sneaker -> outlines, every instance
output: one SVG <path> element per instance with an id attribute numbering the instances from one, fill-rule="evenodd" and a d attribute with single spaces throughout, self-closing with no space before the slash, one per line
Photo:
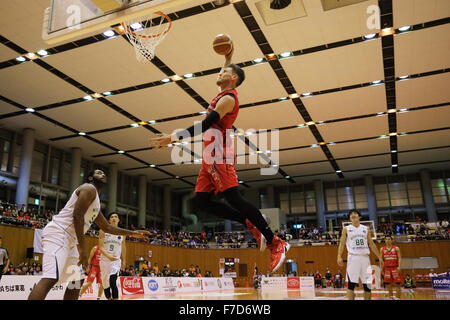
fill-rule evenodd
<path id="1" fill-rule="evenodd" d="M 266 248 L 266 240 L 263 234 L 247 219 L 246 220 L 246 225 L 248 229 L 251 233 L 257 242 L 257 244 L 260 249 L 260 251 L 264 251 Z"/>
<path id="2" fill-rule="evenodd" d="M 286 257 L 286 254 L 290 248 L 290 245 L 286 242 L 282 240 L 277 236 L 275 235 L 272 241 L 272 244 L 268 245 L 268 247 L 271 252 L 271 262 L 270 271 L 273 272 L 277 270 L 283 263 Z"/>

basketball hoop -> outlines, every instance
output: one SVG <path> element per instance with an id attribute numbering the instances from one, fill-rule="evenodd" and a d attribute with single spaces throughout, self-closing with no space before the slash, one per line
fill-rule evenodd
<path id="1" fill-rule="evenodd" d="M 129 41 L 135 49 L 137 61 L 144 63 L 148 63 L 155 55 L 155 49 L 165 37 L 170 30 L 172 22 L 169 16 L 160 11 L 159 11 L 145 17 L 141 17 L 142 21 L 126 21 L 121 23 L 123 30 Z M 159 19 L 154 17 L 154 15 L 159 16 Z"/>

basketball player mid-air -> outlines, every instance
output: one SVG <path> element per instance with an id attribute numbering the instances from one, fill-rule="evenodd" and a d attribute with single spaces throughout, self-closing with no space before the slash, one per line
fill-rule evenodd
<path id="1" fill-rule="evenodd" d="M 102 256 L 100 259 L 100 267 L 103 287 L 105 295 L 108 300 L 118 300 L 119 296 L 119 291 L 117 285 L 117 278 L 122 267 L 125 268 L 126 254 L 126 246 L 124 242 L 125 238 L 120 235 L 116 235 L 100 231 L 99 236 L 99 246 L 103 248 L 107 253 L 115 258 L 115 260 L 110 259 L 106 256 Z M 117 227 L 120 221 L 119 215 L 116 213 L 111 213 L 108 218 L 109 223 L 115 227 Z"/>
<path id="2" fill-rule="evenodd" d="M 227 145 L 226 131 L 231 129 L 238 115 L 239 109 L 238 95 L 236 89 L 245 79 L 245 73 L 239 66 L 230 63 L 234 49 L 225 56 L 225 64 L 219 74 L 216 82 L 220 91 L 211 102 L 208 108 L 206 118 L 187 129 L 171 134 L 161 134 L 156 138 L 151 139 L 150 146 L 157 148 L 165 147 L 172 143 L 179 141 L 183 137 L 192 137 L 196 134 L 204 133 L 204 146 L 202 158 L 202 165 L 198 177 L 195 189 L 196 194 L 195 201 L 196 211 L 214 214 L 222 218 L 237 221 L 247 226 L 257 241 L 262 252 L 266 246 L 271 252 L 271 260 L 270 271 L 276 271 L 282 264 L 290 245 L 273 233 L 260 211 L 241 196 L 238 190 L 238 181 L 236 173 L 234 147 Z M 221 192 L 231 206 L 211 199 L 213 193 Z M 221 135 L 220 139 L 216 136 L 219 131 Z M 218 157 L 224 161 L 217 161 Z M 214 141 L 211 136 L 215 136 Z"/>
<path id="3" fill-rule="evenodd" d="M 390 298 L 394 300 L 400 300 L 401 293 L 402 277 L 400 269 L 401 259 L 401 255 L 399 247 L 392 244 L 392 236 L 386 236 L 385 239 L 386 245 L 381 248 L 381 253 L 383 261 L 384 266 L 383 273 L 383 282 L 387 285 Z M 393 286 L 394 282 L 396 287 L 396 296 L 393 295 Z"/>
<path id="4" fill-rule="evenodd" d="M 85 246 L 84 236 L 94 221 L 105 233 L 142 238 L 151 233 L 147 231 L 134 231 L 118 228 L 108 223 L 100 211 L 101 207 L 99 195 L 101 189 L 106 183 L 106 176 L 102 170 L 93 170 L 86 178 L 86 183 L 76 189 L 65 206 L 44 229 L 42 234 L 43 250 L 43 276 L 29 295 L 29 300 L 44 300 L 54 285 L 60 283 L 69 282 L 64 295 L 64 300 L 77 300 L 84 280 L 84 271 L 88 263 L 88 252 Z"/>
<path id="5" fill-rule="evenodd" d="M 338 251 L 337 260 L 338 266 L 343 266 L 342 254 L 344 249 L 345 243 L 346 245 L 348 253 L 347 264 L 347 272 L 346 270 L 348 284 L 347 293 L 347 298 L 350 300 L 355 300 L 355 295 L 354 290 L 360 280 L 363 285 L 364 291 L 364 300 L 371 300 L 372 270 L 370 260 L 370 249 L 377 257 L 382 265 L 382 260 L 379 252 L 374 242 L 373 241 L 371 232 L 367 226 L 360 224 L 361 213 L 356 210 L 351 210 L 348 215 L 351 224 L 343 228 Z"/>

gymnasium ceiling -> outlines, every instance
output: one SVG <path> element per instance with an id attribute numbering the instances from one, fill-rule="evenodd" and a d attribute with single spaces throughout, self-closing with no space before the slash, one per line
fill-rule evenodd
<path id="1" fill-rule="evenodd" d="M 299 0 L 307 15 L 267 26 L 255 4 L 261 0 L 250 0 L 216 6 L 212 2 L 196 0 L 171 11 L 174 22 L 170 33 L 157 49 L 155 58 L 151 63 L 141 64 L 136 61 L 133 48 L 123 37 L 107 38 L 99 32 L 71 42 L 50 46 L 41 40 L 43 12 L 50 0 L 0 1 L 0 126 L 17 132 L 27 127 L 35 129 L 38 140 L 64 150 L 79 146 L 85 158 L 104 164 L 116 162 L 120 170 L 132 175 L 146 175 L 154 184 L 170 184 L 174 189 L 193 188 L 200 164 L 175 165 L 170 160 L 171 149 L 153 150 L 148 147 L 148 140 L 156 134 L 186 127 L 203 118 L 201 114 L 217 92 L 215 79 L 224 59 L 213 52 L 211 43 L 216 34 L 226 33 L 232 36 L 236 48 L 233 61 L 241 65 L 246 73 L 246 80 L 239 89 L 241 108 L 235 127 L 243 129 L 280 129 L 279 161 L 279 172 L 275 175 L 261 176 L 259 168 L 267 166 L 267 162 L 238 165 L 238 175 L 244 187 L 254 187 L 269 183 L 277 185 L 306 182 L 315 179 L 332 180 L 361 177 L 366 174 L 381 175 L 416 172 L 421 168 L 450 169 L 450 0 L 380 0 L 382 28 L 392 27 L 395 34 L 380 36 L 380 29 L 369 30 L 366 23 L 368 6 L 378 4 L 377 0 L 369 0 L 324 12 L 320 0 Z M 45 48 L 50 54 L 45 57 L 21 63 L 15 60 L 18 56 Z M 195 77 L 166 83 L 160 81 L 176 74 L 182 76 L 192 72 Z M 82 97 L 108 91 L 113 95 L 87 101 Z M 246 156 L 265 150 L 246 148 Z M 182 146 L 198 155 L 193 148 L 196 143 Z M 292 56 L 283 59 L 279 54 L 292 51 Z M 412 26 L 408 32 L 398 31 L 402 26 Z M 142 121 L 148 123 L 135 128 L 130 125 Z M 274 52 L 276 59 L 268 61 L 266 56 Z M 363 36 L 374 33 L 377 37 L 367 40 Z M 253 62 L 257 58 L 266 58 L 262 63 Z M 26 112 L 26 107 L 35 109 L 34 113 Z M 248 141 L 259 135 L 246 136 Z M 313 93 L 305 98 L 302 93 Z"/>

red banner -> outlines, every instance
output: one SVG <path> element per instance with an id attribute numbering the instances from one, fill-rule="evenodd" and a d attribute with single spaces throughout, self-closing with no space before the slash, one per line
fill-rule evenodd
<path id="1" fill-rule="evenodd" d="M 123 295 L 127 295 L 144 294 L 143 282 L 141 277 L 120 277 L 121 287 L 122 293 Z"/>
<path id="2" fill-rule="evenodd" d="M 299 277 L 288 277 L 287 282 L 287 288 L 290 289 L 295 289 L 299 290 L 300 288 L 300 282 Z"/>

